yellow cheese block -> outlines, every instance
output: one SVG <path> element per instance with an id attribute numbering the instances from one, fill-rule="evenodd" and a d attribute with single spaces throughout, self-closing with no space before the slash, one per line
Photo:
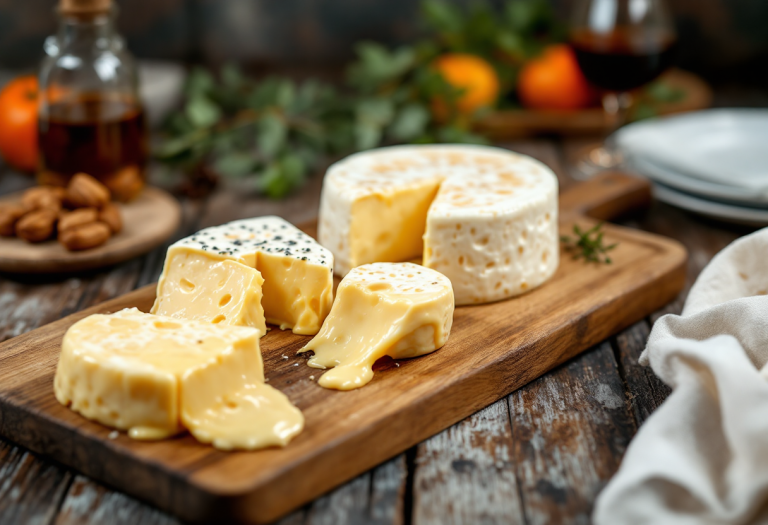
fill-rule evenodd
<path id="1" fill-rule="evenodd" d="M 334 367 L 322 375 L 318 383 L 323 387 L 341 390 L 355 389 L 365 385 L 373 378 L 372 366 L 380 357 L 389 356 L 396 359 L 420 356 L 443 347 L 449 336 L 454 312 L 454 299 L 450 280 L 439 272 L 409 263 L 376 263 L 357 267 L 349 272 L 338 287 L 336 301 L 320 332 L 300 352 L 314 351 L 314 355 L 308 362 L 309 366 L 322 369 Z"/>
<path id="2" fill-rule="evenodd" d="M 221 449 L 253 449 L 276 445 L 283 446 L 302 430 L 304 419 L 300 411 L 280 392 L 264 383 L 263 365 L 259 345 L 260 331 L 252 328 L 216 325 L 210 323 L 145 314 L 134 308 L 107 315 L 91 315 L 73 325 L 65 335 L 54 381 L 56 400 L 87 418 L 124 431 L 134 439 L 162 439 L 187 429 L 199 440 Z"/>
<path id="3" fill-rule="evenodd" d="M 313 335 L 317 333 L 333 302 L 333 255 L 313 239 L 279 217 L 269 216 L 236 221 L 220 226 L 205 229 L 172 245 L 168 250 L 163 273 L 159 281 L 157 299 L 152 311 L 172 316 L 216 319 L 220 314 L 230 318 L 224 311 L 217 311 L 217 302 L 228 293 L 237 304 L 225 305 L 236 314 L 232 323 L 258 327 L 258 319 L 261 313 L 256 306 L 255 277 L 249 276 L 239 265 L 256 270 L 263 279 L 261 304 L 266 321 L 302 335 Z M 186 303 L 192 298 L 184 281 L 205 283 L 195 301 L 201 301 L 201 306 L 187 307 Z M 248 284 L 250 291 L 237 294 L 231 289 L 219 289 L 216 285 L 221 281 Z M 231 272 L 231 277 L 206 278 L 207 268 L 218 268 L 223 272 Z M 217 266 L 219 261 L 228 260 L 238 264 Z M 198 261 L 196 265 L 186 263 L 191 260 Z M 205 312 L 197 317 L 195 312 Z"/>
<path id="4" fill-rule="evenodd" d="M 158 284 L 157 298 L 151 310 L 153 314 L 232 325 L 247 326 L 259 329 L 263 336 L 267 333 L 262 305 L 262 285 L 264 281 L 260 273 L 255 269 L 231 260 L 215 258 L 204 252 L 182 246 L 169 252 L 165 262 L 165 268 Z"/>

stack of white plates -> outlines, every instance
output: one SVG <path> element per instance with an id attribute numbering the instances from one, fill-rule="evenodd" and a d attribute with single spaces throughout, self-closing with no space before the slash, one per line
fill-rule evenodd
<path id="1" fill-rule="evenodd" d="M 653 180 L 656 199 L 700 214 L 734 222 L 756 225 L 768 225 L 768 110 L 756 109 L 714 109 L 637 122 L 620 129 L 615 136 L 616 143 L 624 155 L 628 168 Z"/>

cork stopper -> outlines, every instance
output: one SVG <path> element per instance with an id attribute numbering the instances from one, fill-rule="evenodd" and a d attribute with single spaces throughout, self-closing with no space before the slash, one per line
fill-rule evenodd
<path id="1" fill-rule="evenodd" d="M 63 14 L 76 15 L 89 15 L 107 12 L 110 10 L 112 4 L 112 0 L 60 0 L 59 5 L 60 12 Z"/>

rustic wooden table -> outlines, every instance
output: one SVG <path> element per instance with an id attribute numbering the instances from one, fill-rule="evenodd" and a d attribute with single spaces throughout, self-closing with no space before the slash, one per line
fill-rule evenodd
<path id="1" fill-rule="evenodd" d="M 686 290 L 675 302 L 499 401 L 285 517 L 280 524 L 396 524 L 589 523 L 595 498 L 618 467 L 623 453 L 636 430 L 670 392 L 650 370 L 637 364 L 653 322 L 666 312 L 679 312 Z M 65 525 L 106 523 L 174 524 L 179 520 L 0 438 L 0 524 L 31 523 Z M 166 248 L 162 247 L 145 256 L 101 271 L 61 278 L 0 276 L 0 342 L 79 310 L 157 280 Z M 321 177 L 315 177 L 300 191 L 280 203 L 223 189 L 202 200 L 183 200 L 183 223 L 177 238 L 203 227 L 242 217 L 277 214 L 297 224 L 316 217 Z M 714 254 L 749 229 L 712 222 L 657 202 L 647 212 L 626 219 L 624 224 L 677 239 L 689 249 L 688 287 Z M 585 141 L 536 139 L 510 142 L 502 145 L 540 159 L 556 170 L 563 189 L 574 183 L 572 160 Z M 29 179 L 8 174 L 0 176 L 0 195 L 30 185 Z"/>

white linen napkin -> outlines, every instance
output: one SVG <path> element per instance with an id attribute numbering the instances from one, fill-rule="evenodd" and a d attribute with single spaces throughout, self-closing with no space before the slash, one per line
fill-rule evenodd
<path id="1" fill-rule="evenodd" d="M 674 389 L 671 395 L 647 420 L 629 445 L 619 470 L 597 499 L 593 520 L 596 525 L 652 524 L 727 524 L 768 523 L 768 366 L 768 281 L 768 232 L 767 228 L 737 240 L 718 254 L 702 272 L 690 292 L 681 315 L 666 315 L 655 323 L 640 362 L 651 367 L 660 378 Z"/>

